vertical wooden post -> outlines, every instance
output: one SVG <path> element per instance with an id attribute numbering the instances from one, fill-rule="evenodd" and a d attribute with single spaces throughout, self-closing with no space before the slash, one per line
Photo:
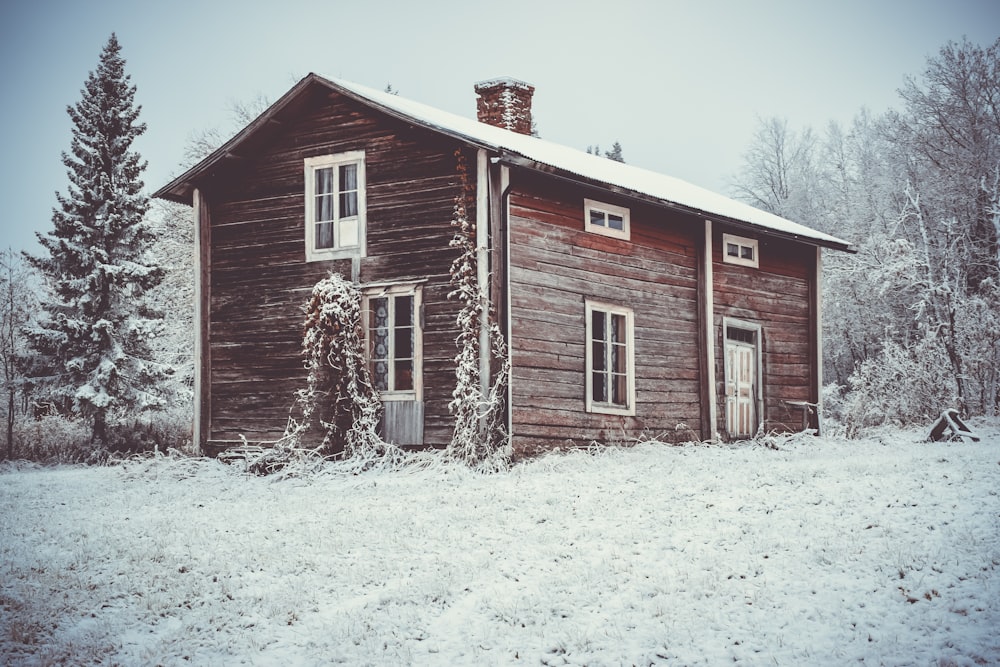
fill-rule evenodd
<path id="1" fill-rule="evenodd" d="M 488 316 L 490 305 L 489 235 L 488 216 L 489 196 L 488 173 L 489 162 L 485 149 L 479 149 L 477 153 L 476 186 L 476 241 L 477 281 L 482 314 L 479 325 L 479 363 L 480 389 L 483 396 L 488 395 L 490 385 L 491 367 L 491 350 L 490 346 Z"/>
<path id="2" fill-rule="evenodd" d="M 813 383 L 811 400 L 816 406 L 815 428 L 817 435 L 821 434 L 822 422 L 823 353 L 822 310 L 822 250 L 818 245 L 815 249 L 815 272 L 810 291 L 810 310 L 812 314 L 812 326 L 814 330 L 812 338 L 813 352 Z"/>
<path id="3" fill-rule="evenodd" d="M 717 440 L 717 427 L 716 364 L 714 342 L 714 306 L 713 283 L 713 233 L 711 220 L 705 219 L 703 237 L 697 245 L 701 251 L 699 258 L 698 295 L 698 311 L 701 324 L 699 336 L 699 346 L 702 352 L 702 372 L 700 392 L 702 420 L 701 436 L 705 440 Z"/>
<path id="4" fill-rule="evenodd" d="M 195 326 L 194 347 L 194 383 L 193 448 L 196 453 L 203 454 L 210 434 L 211 405 L 210 386 L 210 357 L 209 338 L 210 296 L 210 244 L 209 207 L 207 202 L 199 189 L 193 191 L 193 220 L 195 227 L 194 242 L 195 268 L 194 311 Z"/>

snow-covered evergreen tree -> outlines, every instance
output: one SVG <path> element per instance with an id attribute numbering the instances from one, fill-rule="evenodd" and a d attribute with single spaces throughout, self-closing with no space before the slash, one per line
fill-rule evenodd
<path id="1" fill-rule="evenodd" d="M 614 161 L 625 163 L 623 152 L 620 142 L 616 140 L 613 144 L 611 149 L 604 153 L 605 157 Z"/>
<path id="2" fill-rule="evenodd" d="M 26 257 L 43 275 L 48 293 L 41 322 L 29 333 L 32 345 L 46 368 L 44 386 L 55 403 L 92 421 L 94 441 L 108 445 L 108 428 L 130 413 L 161 406 L 158 384 L 171 369 L 150 361 L 149 340 L 157 334 L 160 316 L 143 305 L 143 295 L 162 280 L 163 273 L 152 250 L 155 239 L 144 218 L 149 203 L 140 176 L 146 165 L 131 145 L 147 128 L 137 121 L 141 108 L 133 103 L 136 90 L 127 74 L 118 39 L 112 34 L 101 54 L 97 69 L 89 74 L 79 102 L 67 109 L 73 125 L 70 152 L 62 154 L 69 180 L 67 195 L 57 194 L 58 206 L 53 210 L 53 231 L 37 235 L 46 254 Z"/>

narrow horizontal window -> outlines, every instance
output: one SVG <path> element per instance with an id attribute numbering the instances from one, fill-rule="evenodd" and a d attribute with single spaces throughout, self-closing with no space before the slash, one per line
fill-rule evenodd
<path id="1" fill-rule="evenodd" d="M 724 262 L 757 268 L 759 266 L 758 247 L 758 240 L 727 234 L 723 234 L 723 246 L 724 250 L 723 259 Z"/>
<path id="2" fill-rule="evenodd" d="M 630 239 L 630 209 L 586 199 L 584 203 L 585 213 L 585 230 L 591 232 L 626 240 Z"/>

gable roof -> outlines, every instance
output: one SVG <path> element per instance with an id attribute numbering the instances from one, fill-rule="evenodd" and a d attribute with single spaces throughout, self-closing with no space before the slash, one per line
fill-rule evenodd
<path id="1" fill-rule="evenodd" d="M 489 125 L 397 96 L 343 80 L 329 79 L 310 73 L 256 119 L 232 138 L 197 164 L 154 193 L 154 197 L 190 204 L 195 181 L 238 153 L 238 149 L 296 101 L 306 89 L 318 86 L 337 92 L 398 119 L 447 135 L 466 143 L 498 153 L 503 163 L 542 171 L 670 208 L 729 223 L 745 229 L 759 231 L 824 247 L 854 251 L 848 242 L 689 183 L 679 179 L 536 138 Z"/>

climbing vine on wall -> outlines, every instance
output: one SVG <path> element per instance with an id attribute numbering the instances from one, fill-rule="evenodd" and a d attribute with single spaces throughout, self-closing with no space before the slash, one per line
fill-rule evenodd
<path id="1" fill-rule="evenodd" d="M 338 274 L 332 274 L 315 285 L 307 305 L 303 337 L 303 351 L 307 373 L 307 386 L 296 394 L 301 421 L 290 420 L 289 433 L 298 436 L 308 431 L 315 419 L 324 431 L 322 449 L 328 453 L 343 452 L 346 457 L 367 459 L 402 456 L 398 447 L 384 442 L 377 433 L 382 411 L 381 399 L 372 382 L 365 352 L 365 340 L 361 323 L 361 294 L 357 287 Z"/>
<path id="2" fill-rule="evenodd" d="M 465 157 L 458 149 L 455 153 L 460 191 L 456 196 L 452 224 L 456 230 L 450 246 L 461 250 L 451 267 L 451 290 L 449 297 L 462 303 L 457 319 L 459 333 L 456 341 L 459 351 L 455 358 L 456 370 L 456 384 L 449 407 L 455 418 L 455 429 L 447 451 L 449 455 L 472 466 L 486 470 L 497 470 L 508 466 L 511 454 L 511 446 L 506 427 L 505 410 L 506 390 L 510 369 L 507 347 L 500 330 L 490 313 L 488 300 L 479 281 L 475 223 L 468 218 L 468 202 L 472 192 Z M 491 377 L 483 378 L 480 354 L 483 341 L 489 345 Z M 486 328 L 485 342 L 481 337 L 483 324 Z"/>

